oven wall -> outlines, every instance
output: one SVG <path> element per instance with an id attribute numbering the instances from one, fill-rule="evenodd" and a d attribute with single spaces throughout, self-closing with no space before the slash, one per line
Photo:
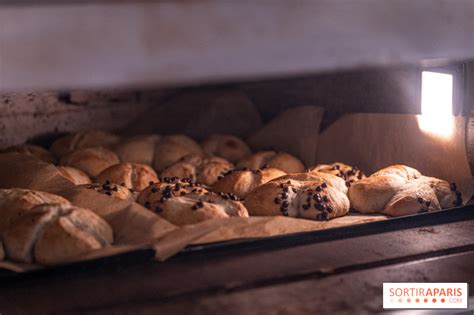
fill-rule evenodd
<path id="1" fill-rule="evenodd" d="M 312 105 L 323 107 L 326 113 L 321 128 L 325 128 L 344 113 L 360 112 L 398 113 L 420 114 L 421 84 L 421 66 L 408 65 L 398 67 L 361 70 L 250 82 L 230 83 L 208 86 L 193 86 L 181 88 L 144 91 L 88 91 L 29 93 L 19 93 L 0 96 L 0 148 L 37 139 L 47 144 L 55 135 L 66 132 L 91 129 L 103 129 L 126 133 L 159 132 L 187 132 L 194 128 L 181 128 L 187 124 L 192 127 L 196 123 L 193 116 L 186 113 L 201 106 L 205 112 L 207 107 L 190 97 L 188 106 L 177 105 L 175 100 L 197 91 L 211 94 L 222 91 L 237 90 L 247 95 L 256 110 L 249 108 L 248 104 L 241 106 L 247 114 L 234 117 L 246 117 L 243 123 L 247 125 L 240 133 L 245 138 L 256 128 L 290 107 Z M 473 86 L 474 67 L 470 63 L 466 68 L 467 86 Z M 156 122 L 164 119 L 173 121 L 170 127 Z M 474 89 L 468 89 L 470 94 L 465 98 L 474 100 Z M 197 138 L 202 138 L 203 134 L 198 134 Z"/>

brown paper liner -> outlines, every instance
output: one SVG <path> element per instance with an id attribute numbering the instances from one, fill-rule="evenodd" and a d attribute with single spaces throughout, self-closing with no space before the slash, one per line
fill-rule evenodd
<path id="1" fill-rule="evenodd" d="M 443 137 L 434 135 L 420 129 L 418 121 L 419 115 L 387 114 L 350 114 L 344 116 L 333 124 L 320 135 L 317 158 L 318 163 L 328 163 L 338 161 L 352 165 L 357 166 L 368 175 L 384 167 L 395 164 L 404 164 L 417 169 L 424 175 L 451 181 L 455 181 L 463 196 L 464 205 L 471 197 L 474 189 L 473 179 L 469 165 L 465 145 L 465 127 L 466 122 L 464 117 L 453 117 L 453 131 L 451 136 Z"/>
<path id="2" fill-rule="evenodd" d="M 113 227 L 116 241 L 114 246 L 78 257 L 76 261 L 89 260 L 151 247 L 155 252 L 156 259 L 162 261 L 177 253 L 190 244 L 203 244 L 240 239 L 259 238 L 333 228 L 382 220 L 387 218 L 381 215 L 351 215 L 322 222 L 283 217 L 261 217 L 217 219 L 179 228 L 135 203 L 112 198 L 92 190 L 77 187 L 61 176 L 55 167 L 25 155 L 10 153 L 0 155 L 0 188 L 20 188 L 40 190 L 59 194 L 70 200 L 75 205 L 93 210 L 102 217 Z M 417 168 L 425 175 L 456 181 L 464 196 L 472 196 L 473 184 L 464 144 L 464 122 L 462 118 L 455 118 L 455 130 L 452 139 L 448 141 L 427 135 L 419 130 L 415 115 L 358 114 L 348 115 L 339 120 L 322 133 L 318 140 L 318 130 L 321 117 L 317 109 L 303 109 L 276 119 L 275 126 L 256 134 L 253 138 L 257 147 L 286 149 L 273 146 L 276 137 L 271 135 L 275 129 L 281 130 L 283 125 L 298 126 L 303 112 L 312 111 L 314 115 L 303 115 L 307 124 L 305 128 L 300 129 L 298 137 L 283 137 L 288 144 L 289 151 L 301 156 L 308 165 L 338 161 L 357 166 L 369 174 L 380 168 L 393 164 L 405 164 Z M 0 267 L 17 272 L 23 272 L 41 268 L 41 266 L 20 264 L 7 261 L 0 261 Z M 306 139 L 304 143 L 296 143 L 298 138 Z M 319 149 L 315 154 L 316 144 Z"/>

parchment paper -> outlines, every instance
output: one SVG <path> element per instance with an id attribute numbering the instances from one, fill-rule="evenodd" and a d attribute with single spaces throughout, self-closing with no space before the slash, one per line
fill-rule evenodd
<path id="1" fill-rule="evenodd" d="M 358 166 L 368 174 L 383 167 L 393 164 L 406 164 L 420 170 L 423 174 L 456 181 L 464 196 L 472 195 L 472 180 L 464 144 L 464 121 L 460 118 L 456 119 L 454 135 L 448 140 L 434 137 L 424 133 L 418 128 L 417 117 L 413 115 L 361 114 L 348 115 L 335 122 L 318 137 L 321 114 L 317 107 L 304 107 L 286 112 L 249 139 L 253 145 L 260 148 L 271 148 L 288 151 L 302 157 L 307 165 L 311 166 L 318 163 L 339 161 Z M 324 222 L 284 217 L 258 217 L 221 219 L 211 220 L 180 228 L 175 226 L 135 203 L 112 198 L 94 191 L 77 187 L 62 177 L 55 167 L 21 154 L 0 154 L 0 188 L 10 188 L 14 187 L 41 190 L 56 193 L 70 200 L 73 204 L 93 210 L 105 219 L 114 229 L 116 244 L 111 247 L 80 257 L 77 261 L 90 260 L 145 248 L 151 248 L 155 250 L 157 260 L 164 260 L 177 253 L 189 244 L 202 244 L 240 239 L 257 238 L 311 231 L 383 220 L 387 217 L 380 215 L 350 215 Z M 4 268 L 17 272 L 22 272 L 35 269 L 42 266 L 19 264 L 0 260 L 0 268 Z M 282 132 L 287 125 L 286 133 Z M 304 124 L 300 125 L 303 118 Z"/>
<path id="2" fill-rule="evenodd" d="M 319 130 L 324 111 L 323 108 L 314 106 L 302 106 L 289 109 L 276 117 L 261 129 L 247 139 L 247 141 L 254 150 L 271 150 L 284 151 L 292 154 L 300 158 L 306 166 L 309 166 L 315 161 L 318 142 Z"/>
<path id="3" fill-rule="evenodd" d="M 468 162 L 465 144 L 465 119 L 461 117 L 453 117 L 453 134 L 448 137 L 440 137 L 421 130 L 418 124 L 418 115 L 388 114 L 358 114 L 346 114 L 320 134 L 317 155 L 317 162 L 326 163 L 338 161 L 359 167 L 368 175 L 384 167 L 394 164 L 404 164 L 416 168 L 424 175 L 431 176 L 450 181 L 455 181 L 463 196 L 463 202 L 466 203 L 473 193 L 473 180 Z"/>

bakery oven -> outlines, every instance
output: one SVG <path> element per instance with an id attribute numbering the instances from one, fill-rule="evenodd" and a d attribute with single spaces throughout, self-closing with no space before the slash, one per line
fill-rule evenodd
<path id="1" fill-rule="evenodd" d="M 305 2 L 137 1 L 25 1 L 0 1 L 0 205 L 1 212 L 0 233 L 0 313 L 324 313 L 382 313 L 385 308 L 437 309 L 449 302 L 452 308 L 468 308 L 469 293 L 458 303 L 441 297 L 436 302 L 398 296 L 390 302 L 383 292 L 383 283 L 474 283 L 474 208 L 472 204 L 474 160 L 474 4 L 470 1 L 309 1 Z"/>

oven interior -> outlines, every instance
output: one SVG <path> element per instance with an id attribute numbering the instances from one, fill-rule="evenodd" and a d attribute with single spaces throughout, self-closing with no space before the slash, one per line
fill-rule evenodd
<path id="1" fill-rule="evenodd" d="M 355 113 L 422 114 L 423 81 L 425 72 L 451 75 L 451 114 L 465 121 L 465 148 L 472 175 L 474 171 L 474 65 L 469 32 L 452 24 L 470 26 L 469 3 L 458 3 L 445 13 L 432 9 L 426 11 L 424 27 L 400 28 L 390 36 L 372 29 L 381 16 L 387 16 L 387 30 L 402 24 L 415 25 L 419 18 L 408 1 L 367 9 L 368 3 L 346 9 L 325 1 L 326 9 L 319 13 L 309 3 L 288 12 L 284 3 L 278 2 L 271 11 L 264 5 L 253 5 L 254 16 L 267 19 L 247 19 L 247 5 L 209 4 L 208 11 L 194 3 L 182 4 L 145 2 L 138 4 L 118 3 L 58 4 L 54 1 L 44 7 L 27 1 L 19 7 L 8 2 L 0 11 L 0 18 L 18 36 L 2 36 L 4 68 L 0 68 L 0 149 L 26 142 L 48 146 L 61 135 L 82 130 L 109 130 L 121 135 L 187 133 L 200 141 L 213 132 L 234 133 L 244 139 L 288 109 L 305 106 L 315 106 L 325 109 L 319 132 L 323 132 L 345 115 Z M 267 309 L 290 289 L 297 294 L 309 292 L 301 301 L 316 303 L 322 311 L 348 310 L 368 312 L 380 310 L 378 298 L 380 281 L 474 281 L 473 274 L 465 266 L 472 265 L 474 245 L 470 236 L 474 228 L 474 206 L 469 202 L 461 207 L 358 225 L 259 239 L 238 240 L 189 246 L 167 262 L 153 262 L 153 251 L 146 249 L 102 259 L 19 274 L 3 271 L 0 303 L 8 310 L 16 310 L 15 302 L 27 297 L 31 298 L 30 310 L 56 311 L 153 310 L 159 306 L 162 311 L 177 312 L 193 309 L 206 312 L 252 310 L 252 304 Z M 328 19 L 315 19 L 314 15 L 334 14 L 355 28 L 351 31 L 343 32 Z M 216 114 L 207 95 L 231 95 L 230 100 L 218 104 Z M 280 310 L 310 310 L 290 302 L 286 309 L 282 302 L 274 308 Z M 60 303 L 40 292 L 46 286 L 61 297 Z M 177 25 L 175 20 L 188 20 L 198 26 L 194 30 Z M 89 28 L 83 29 L 75 16 L 88 16 Z M 325 30 L 315 39 L 308 30 L 309 26 Z M 245 96 L 250 103 L 232 102 L 232 95 Z M 65 288 L 73 288 L 77 298 L 61 293 Z M 240 20 L 249 21 L 241 30 L 234 29 Z M 290 22 L 284 15 L 299 18 L 300 24 Z M 399 43 L 397 34 L 405 34 L 407 41 Z M 52 33 L 51 37 L 39 36 L 39 32 Z M 316 288 L 330 293 L 315 293 L 311 288 Z M 335 285 L 344 288 L 334 295 Z M 163 27 L 171 31 L 153 33 Z M 18 22 L 20 17 L 26 17 L 24 25 Z M 198 32 L 210 33 L 204 39 Z M 96 47 L 95 53 L 83 47 Z M 365 41 L 355 34 L 365 34 Z M 41 52 L 29 56 L 28 51 Z M 73 33 L 76 41 L 68 40 Z M 65 28 L 56 30 L 62 22 Z"/>

